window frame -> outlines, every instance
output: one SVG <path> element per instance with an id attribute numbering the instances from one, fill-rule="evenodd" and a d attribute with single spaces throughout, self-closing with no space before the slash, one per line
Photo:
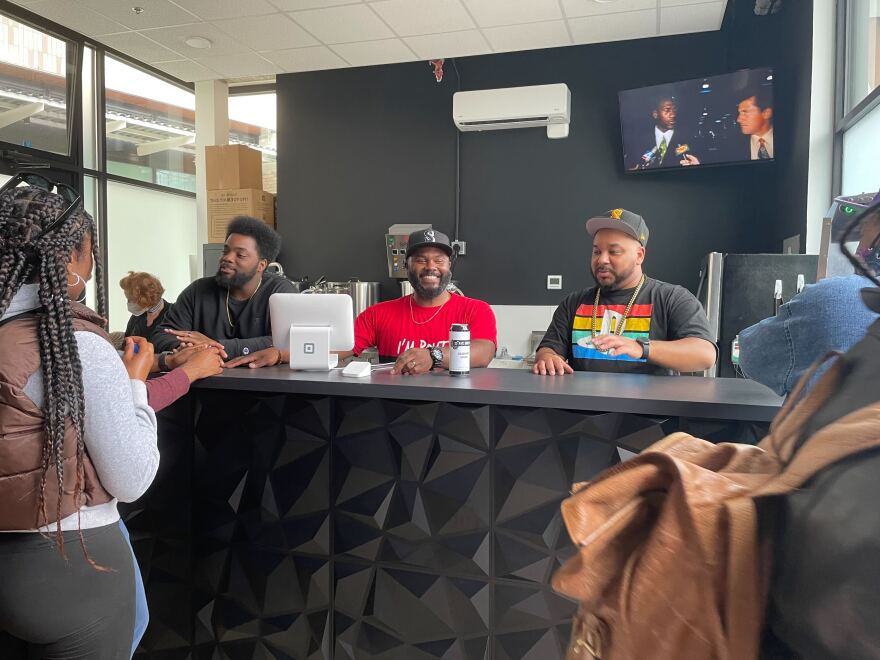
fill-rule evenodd
<path id="1" fill-rule="evenodd" d="M 108 55 L 159 79 L 194 93 L 195 85 L 178 79 L 70 29 L 5 0 L 0 0 L 0 14 L 66 42 L 68 141 L 69 154 L 65 155 L 10 143 L 0 140 L 0 173 L 13 173 L 25 167 L 34 167 L 43 172 L 55 173 L 58 178 L 83 190 L 86 176 L 96 179 L 96 216 L 101 254 L 104 263 L 108 264 L 107 182 L 111 181 L 195 199 L 195 193 L 150 182 L 146 182 L 107 172 L 106 147 L 107 143 L 103 120 L 106 115 L 106 97 L 104 57 Z M 85 167 L 83 136 L 84 120 L 84 102 L 81 82 L 85 74 L 94 76 L 95 135 L 97 169 Z M 84 61 L 83 51 L 87 47 L 94 51 L 93 71 L 83 72 Z M 96 284 L 102 288 L 105 302 L 109 299 L 109 288 L 106 278 Z M 98 313 L 106 317 L 107 309 L 97 309 Z"/>
<path id="2" fill-rule="evenodd" d="M 843 155 L 843 135 L 880 104 L 880 86 L 876 87 L 863 99 L 848 111 L 846 110 L 848 99 L 848 84 L 850 41 L 850 30 L 852 26 L 852 14 L 855 0 L 840 0 L 836 5 L 835 48 L 835 83 L 832 178 L 832 195 L 837 196 L 842 194 Z"/>

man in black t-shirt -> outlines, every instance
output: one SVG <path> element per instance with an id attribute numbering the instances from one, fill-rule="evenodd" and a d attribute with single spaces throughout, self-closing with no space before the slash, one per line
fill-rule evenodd
<path id="1" fill-rule="evenodd" d="M 569 295 L 559 306 L 536 354 L 534 373 L 544 375 L 561 375 L 575 370 L 653 374 L 661 375 L 701 371 L 713 366 L 718 352 L 710 332 L 706 315 L 698 300 L 685 288 L 646 277 L 642 270 L 649 230 L 641 216 L 623 209 L 615 209 L 587 221 L 586 228 L 593 240 L 591 270 L 597 285 Z"/>
<path id="2" fill-rule="evenodd" d="M 275 293 L 290 293 L 295 291 L 293 284 L 283 277 L 266 273 L 265 269 L 278 255 L 281 245 L 281 237 L 277 232 L 260 220 L 249 216 L 238 216 L 230 222 L 217 274 L 196 280 L 184 289 L 154 336 L 153 343 L 159 358 L 159 370 L 166 370 L 165 361 L 170 351 L 180 347 L 206 344 L 217 348 L 223 358 L 231 360 L 267 348 L 272 345 L 271 326 L 268 305 L 269 297 Z"/>

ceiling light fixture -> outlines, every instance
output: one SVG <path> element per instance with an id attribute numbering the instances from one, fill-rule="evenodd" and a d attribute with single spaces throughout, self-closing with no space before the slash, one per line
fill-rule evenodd
<path id="1" fill-rule="evenodd" d="M 197 49 L 206 49 L 211 48 L 213 44 L 211 40 L 204 37 L 198 36 L 190 36 L 185 39 L 185 44 L 192 48 Z"/>
<path id="2" fill-rule="evenodd" d="M 145 10 L 145 8 L 141 6 L 135 6 L 131 8 L 132 12 L 137 15 L 141 15 Z"/>

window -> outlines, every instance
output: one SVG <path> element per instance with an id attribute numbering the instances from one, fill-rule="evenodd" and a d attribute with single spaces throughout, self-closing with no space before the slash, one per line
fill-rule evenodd
<path id="1" fill-rule="evenodd" d="M 124 330 L 130 316 L 127 310 L 125 297 L 118 283 L 130 270 L 148 272 L 159 278 L 165 289 L 164 299 L 174 302 L 181 291 L 193 280 L 198 255 L 196 209 L 196 198 L 115 182 L 107 181 L 107 236 L 109 248 L 108 262 L 105 269 L 108 292 L 109 323 L 112 330 Z"/>
<path id="2" fill-rule="evenodd" d="M 68 111 L 67 43 L 5 16 L 0 16 L 0 141 L 68 156 L 70 151 Z"/>
<path id="3" fill-rule="evenodd" d="M 105 56 L 106 122 L 106 136 L 107 172 L 128 178 L 194 192 L 196 188 L 195 169 L 195 95 L 190 91 L 172 84 L 109 56 Z"/>
<path id="4" fill-rule="evenodd" d="M 877 155 L 880 151 L 880 106 L 879 105 L 843 134 L 843 164 L 841 190 L 843 195 L 851 195 L 866 192 L 876 192 L 880 186 L 880 163 L 877 159 Z"/>
<path id="5" fill-rule="evenodd" d="M 880 85 L 880 3 L 876 0 L 849 0 L 847 8 L 846 70 L 845 113 L 850 111 Z"/>
<path id="6" fill-rule="evenodd" d="M 229 144 L 245 144 L 262 151 L 263 190 L 276 194 L 277 190 L 277 141 L 276 118 L 276 93 L 271 93 L 247 95 L 230 95 L 228 107 L 230 123 Z"/>

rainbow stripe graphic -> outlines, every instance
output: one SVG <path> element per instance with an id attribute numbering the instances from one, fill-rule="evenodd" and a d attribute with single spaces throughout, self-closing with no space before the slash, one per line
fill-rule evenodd
<path id="1" fill-rule="evenodd" d="M 572 353 L 574 358 L 585 359 L 626 361 L 633 362 L 647 362 L 642 358 L 637 359 L 622 355 L 608 355 L 597 350 L 591 346 L 592 328 L 593 305 L 579 305 L 573 322 L 572 337 Z M 622 336 L 634 339 L 641 337 L 649 338 L 652 309 L 652 304 L 632 305 Z M 627 305 L 600 305 L 596 309 L 597 334 L 602 334 L 607 324 L 611 328 L 605 333 L 617 331 L 617 324 L 621 321 Z"/>

